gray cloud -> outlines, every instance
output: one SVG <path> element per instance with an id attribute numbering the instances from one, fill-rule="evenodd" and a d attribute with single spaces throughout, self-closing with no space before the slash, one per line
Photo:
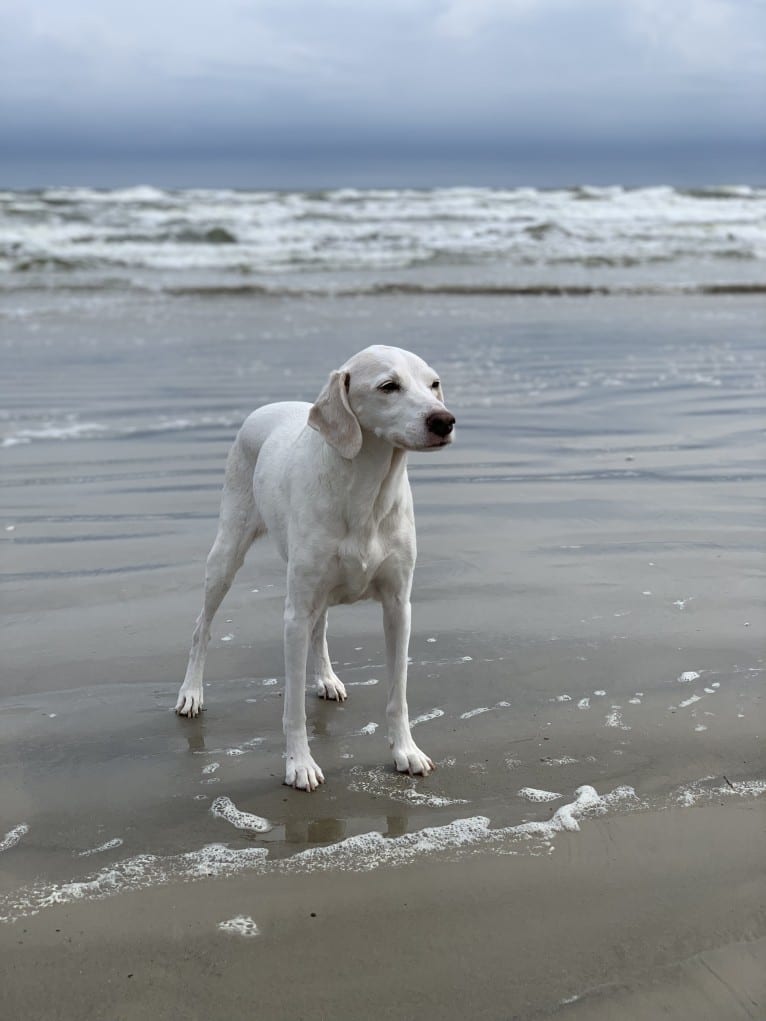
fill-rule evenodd
<path id="1" fill-rule="evenodd" d="M 757 137 L 766 89 L 766 12 L 757 0 L 301 0 L 66 0 L 6 0 L 0 19 L 0 91 L 5 98 L 0 123 L 7 148 L 17 151 L 76 149 L 158 151 L 213 145 L 237 151 L 403 146 L 412 148 L 509 147 L 518 141 L 674 139 L 744 139 Z"/>

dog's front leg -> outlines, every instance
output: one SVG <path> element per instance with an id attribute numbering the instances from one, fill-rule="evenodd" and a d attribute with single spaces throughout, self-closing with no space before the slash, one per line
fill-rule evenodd
<path id="1" fill-rule="evenodd" d="M 285 783 L 298 789 L 312 791 L 325 781 L 322 771 L 310 754 L 306 726 L 305 694 L 307 661 L 310 639 L 316 616 L 305 609 L 302 600 L 297 600 L 290 594 L 288 582 L 288 594 L 285 607 L 284 623 L 285 687 L 285 700 L 283 718 L 283 727 L 286 740 L 286 758 Z"/>
<path id="2" fill-rule="evenodd" d="M 389 742 L 397 770 L 415 775 L 428 775 L 435 767 L 433 761 L 418 748 L 411 736 L 406 695 L 408 655 L 411 621 L 411 607 L 408 587 L 406 591 L 387 594 L 382 598 L 385 637 L 389 676 L 389 694 L 387 706 L 388 732 Z"/>

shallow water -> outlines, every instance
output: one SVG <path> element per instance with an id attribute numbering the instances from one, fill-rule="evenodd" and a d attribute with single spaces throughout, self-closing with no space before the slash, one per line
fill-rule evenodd
<path id="1" fill-rule="evenodd" d="M 4 353 L 2 520 L 4 674 L 0 713 L 0 841 L 22 823 L 30 827 L 0 858 L 0 889 L 6 908 L 19 900 L 14 891 L 80 879 L 146 852 L 172 860 L 211 843 L 269 850 L 269 861 L 375 830 L 391 838 L 484 816 L 494 830 L 549 819 L 586 784 L 602 795 L 630 786 L 641 805 L 693 807 L 703 795 L 754 797 L 763 776 L 763 584 L 759 507 L 763 494 L 763 303 L 752 297 L 546 299 L 397 296 L 297 300 L 32 292 L 2 298 Z M 433 778 L 413 780 L 390 772 L 384 734 L 385 675 L 379 610 L 370 603 L 331 614 L 330 650 L 351 697 L 342 707 L 309 699 L 310 737 L 328 783 L 311 797 L 282 788 L 281 734 L 283 565 L 265 543 L 254 550 L 216 620 L 208 665 L 207 710 L 198 721 L 179 720 L 171 713 L 200 596 L 204 558 L 213 537 L 225 453 L 239 422 L 254 407 L 273 399 L 313 399 L 328 372 L 354 350 L 376 341 L 413 348 L 438 367 L 459 426 L 455 445 L 444 453 L 411 457 L 420 553 L 415 585 L 410 704 L 418 741 L 441 765 Z M 269 834 L 249 834 L 209 811 L 219 795 L 273 824 Z M 549 803 L 518 794 L 526 788 L 562 795 Z M 636 808 L 615 800 L 609 812 Z M 495 842 L 518 851 L 510 836 Z"/>

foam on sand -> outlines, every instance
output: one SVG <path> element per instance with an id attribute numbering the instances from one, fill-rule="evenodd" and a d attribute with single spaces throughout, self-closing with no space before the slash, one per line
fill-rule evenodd
<path id="1" fill-rule="evenodd" d="M 475 716 L 501 708 L 509 708 L 512 704 L 507 701 L 501 701 L 492 706 L 486 707 L 478 707 L 463 713 L 460 715 L 460 719 L 469 719 Z"/>
<path id="2" fill-rule="evenodd" d="M 685 708 L 701 700 L 701 695 L 695 693 L 692 696 L 678 703 L 680 708 Z"/>
<path id="3" fill-rule="evenodd" d="M 29 831 L 29 825 L 25 823 L 21 823 L 6 833 L 2 840 L 0 840 L 0 852 L 6 851 L 16 846 Z"/>
<path id="4" fill-rule="evenodd" d="M 675 792 L 674 799 L 675 803 L 684 807 L 690 807 L 699 803 L 733 797 L 758 797 L 766 793 L 766 780 L 731 781 L 724 776 L 722 783 L 720 778 L 708 776 L 684 785 Z"/>
<path id="5" fill-rule="evenodd" d="M 605 719 L 605 726 L 625 730 L 631 730 L 630 726 L 625 724 L 623 714 L 619 711 L 620 707 L 613 707 L 613 711 L 608 714 Z"/>
<path id="6" fill-rule="evenodd" d="M 169 856 L 163 856 L 147 853 L 119 861 L 82 880 L 59 884 L 43 883 L 27 887 L 0 901 L 0 921 L 8 922 L 37 913 L 44 908 L 86 900 L 100 900 L 123 892 L 165 885 L 175 881 L 194 881 L 206 878 L 229 876 L 261 864 L 267 856 L 267 850 L 260 848 L 246 848 L 234 851 L 223 844 L 210 844 L 197 850 Z"/>
<path id="7" fill-rule="evenodd" d="M 113 838 L 96 847 L 78 852 L 78 856 L 83 857 L 89 856 L 107 851 L 122 846 L 123 842 L 122 838 Z"/>
<path id="8" fill-rule="evenodd" d="M 250 813 L 239 810 L 228 796 L 219 796 L 213 802 L 210 809 L 211 813 L 217 818 L 222 818 L 239 829 L 254 832 L 267 832 L 272 829 L 272 824 L 266 819 Z"/>
<path id="9" fill-rule="evenodd" d="M 434 708 L 428 712 L 417 717 L 409 722 L 411 728 L 422 723 L 444 716 L 444 710 L 438 708 Z"/>
<path id="10" fill-rule="evenodd" d="M 524 787 L 517 792 L 518 796 L 522 797 L 529 801 L 538 803 L 543 802 L 548 802 L 560 799 L 562 794 L 528 787 Z"/>
<path id="11" fill-rule="evenodd" d="M 376 831 L 358 835 L 327 846 L 310 848 L 288 858 L 269 862 L 266 848 L 248 847 L 233 849 L 224 844 L 209 844 L 197 850 L 169 856 L 143 854 L 115 863 L 83 880 L 64 883 L 35 883 L 0 898 L 0 922 L 11 922 L 37 913 L 45 908 L 81 900 L 102 899 L 123 892 L 179 882 L 189 882 L 236 875 L 248 871 L 259 875 L 305 873 L 344 870 L 362 872 L 384 867 L 403 866 L 425 856 L 436 854 L 448 855 L 451 859 L 478 848 L 507 854 L 511 847 L 537 854 L 551 850 L 558 833 L 579 831 L 581 821 L 616 809 L 640 809 L 688 806 L 723 796 L 758 797 L 766 792 L 766 780 L 724 781 L 708 776 L 670 793 L 667 802 L 654 806 L 639 799 L 632 787 L 621 786 L 602 796 L 590 785 L 578 787 L 573 801 L 559 807 L 551 819 L 492 829 L 488 817 L 475 816 L 389 838 Z"/>
<path id="12" fill-rule="evenodd" d="M 237 935 L 246 938 L 252 938 L 260 935 L 260 931 L 254 920 L 250 916 L 240 915 L 231 919 L 219 922 L 217 928 L 222 931 L 233 935 Z"/>
<path id="13" fill-rule="evenodd" d="M 415 779 L 403 774 L 394 773 L 382 767 L 366 768 L 362 766 L 354 766 L 351 771 L 352 779 L 349 785 L 350 790 L 364 793 L 377 797 L 386 797 L 392 800 L 428 807 L 447 807 L 453 805 L 469 803 L 464 799 L 454 799 L 444 795 L 434 793 L 432 784 L 429 782 L 429 791 L 423 792 L 417 789 Z"/>

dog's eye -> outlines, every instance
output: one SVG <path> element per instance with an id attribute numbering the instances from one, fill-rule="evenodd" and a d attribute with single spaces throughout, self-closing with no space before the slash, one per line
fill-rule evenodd
<path id="1" fill-rule="evenodd" d="M 381 392 L 388 393 L 392 393 L 401 390 L 400 384 L 394 381 L 387 381 L 379 386 L 378 388 Z"/>
<path id="2" fill-rule="evenodd" d="M 438 389 L 440 386 L 440 382 L 439 380 L 435 380 L 432 384 L 432 389 Z"/>

